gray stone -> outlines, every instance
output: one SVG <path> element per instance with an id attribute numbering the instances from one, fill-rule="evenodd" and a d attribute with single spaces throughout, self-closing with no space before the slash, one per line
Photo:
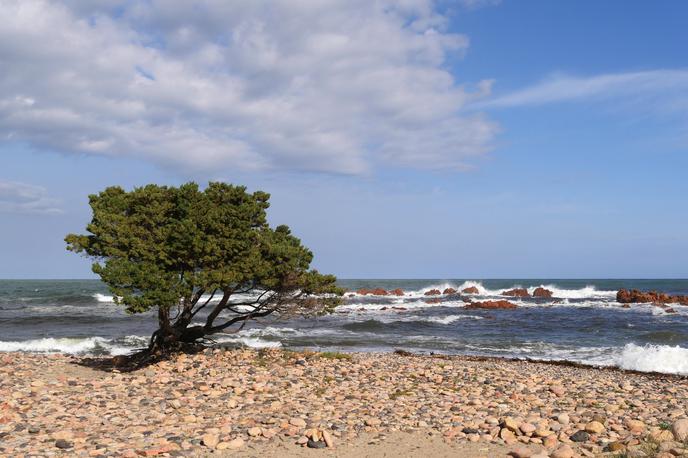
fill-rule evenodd
<path id="1" fill-rule="evenodd" d="M 574 442 L 585 442 L 589 440 L 590 436 L 588 432 L 581 430 L 580 430 L 570 436 L 570 439 Z"/>
<path id="2" fill-rule="evenodd" d="M 314 441 L 310 438 L 307 443 L 307 447 L 310 448 L 319 449 L 326 448 L 327 446 L 326 442 L 320 441 Z"/>
<path id="3" fill-rule="evenodd" d="M 55 447 L 62 449 L 68 449 L 73 447 L 73 443 L 63 439 L 60 439 L 55 442 Z"/>

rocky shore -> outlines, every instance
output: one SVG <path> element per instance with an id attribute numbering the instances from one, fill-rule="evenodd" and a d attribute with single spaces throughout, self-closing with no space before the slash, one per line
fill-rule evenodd
<path id="1" fill-rule="evenodd" d="M 574 457 L 607 455 L 668 458 L 688 455 L 688 382 L 686 378 L 533 362 L 463 357 L 417 356 L 405 353 L 358 354 L 210 349 L 196 355 L 182 355 L 138 371 L 121 373 L 107 365 L 107 360 L 86 360 L 62 355 L 10 354 L 0 355 L 0 456 L 26 457 L 31 456 L 217 456 L 232 455 L 299 456 L 311 447 L 309 455 L 339 453 L 352 457 L 345 451 L 365 438 L 367 443 L 377 443 L 391 454 L 402 446 L 396 435 L 418 439 L 419 456 L 433 456 L 433 449 L 422 450 L 429 439 L 461 451 L 460 456 Z M 268 453 L 279 445 L 279 454 Z"/>

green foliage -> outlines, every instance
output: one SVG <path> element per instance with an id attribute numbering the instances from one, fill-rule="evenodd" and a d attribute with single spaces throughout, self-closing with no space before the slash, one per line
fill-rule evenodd
<path id="1" fill-rule="evenodd" d="M 203 332 L 207 334 L 220 330 L 215 321 L 222 312 L 224 317 L 230 312 L 240 318 L 226 325 L 274 312 L 314 314 L 330 312 L 338 303 L 342 292 L 335 284 L 335 277 L 309 270 L 313 255 L 286 226 L 269 227 L 266 217 L 269 194 L 261 192 L 248 193 L 245 187 L 213 182 L 201 191 L 196 183 L 189 183 L 176 187 L 148 185 L 128 192 L 119 187 L 110 187 L 98 194 L 89 197 L 93 215 L 84 235 L 70 234 L 65 239 L 68 250 L 94 258 L 93 270 L 109 287 L 117 303 L 124 305 L 129 313 L 141 313 L 158 307 L 162 328 L 169 309 L 178 308 L 180 312 L 174 326 L 180 329 L 186 328 L 194 315 L 207 306 L 206 312 L 211 312 Z M 258 300 L 245 304 L 243 311 L 232 305 L 231 296 L 247 292 L 264 293 Z M 219 307 L 213 303 L 209 305 L 200 299 L 203 294 L 217 294 L 222 300 Z"/>

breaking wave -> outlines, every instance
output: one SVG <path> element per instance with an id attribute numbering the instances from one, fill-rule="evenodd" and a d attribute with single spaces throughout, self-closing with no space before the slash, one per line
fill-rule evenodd
<path id="1" fill-rule="evenodd" d="M 137 348 L 141 348 L 146 346 L 148 342 L 147 338 L 136 336 L 129 336 L 119 339 L 109 339 L 97 337 L 75 338 L 47 338 L 23 341 L 0 341 L 0 352 L 27 352 L 50 353 L 61 353 L 77 355 L 91 354 L 98 355 L 118 355 L 127 354 Z"/>
<path id="2" fill-rule="evenodd" d="M 671 374 L 688 375 L 688 349 L 678 346 L 656 345 L 649 344 L 642 346 L 631 343 L 624 346 L 619 355 L 615 358 L 614 365 L 629 370 L 635 370 L 645 372 L 657 372 Z"/>
<path id="3" fill-rule="evenodd" d="M 468 294 L 471 295 L 493 297 L 502 296 L 502 292 L 510 289 L 519 288 L 526 288 L 531 295 L 537 287 L 541 287 L 551 291 L 554 298 L 565 299 L 612 299 L 616 297 L 617 290 L 597 290 L 595 286 L 590 285 L 577 289 L 569 289 L 561 288 L 554 284 L 543 284 L 526 286 L 519 284 L 515 284 L 507 287 L 496 289 L 490 289 L 484 286 L 482 282 L 469 280 L 459 284 L 448 282 L 434 284 L 415 290 L 404 290 L 404 297 L 409 297 L 414 298 L 423 297 L 426 292 L 435 289 L 442 292 L 449 288 L 453 289 L 459 292 L 459 293 L 468 288 L 474 288 L 480 291 L 476 294 Z M 348 293 L 360 297 L 365 297 L 355 292 Z"/>

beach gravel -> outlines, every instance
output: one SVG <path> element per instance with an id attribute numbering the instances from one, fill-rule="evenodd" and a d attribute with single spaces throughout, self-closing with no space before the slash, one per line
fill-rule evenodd
<path id="1" fill-rule="evenodd" d="M 0 456 L 126 456 L 221 456 L 225 453 L 272 456 L 269 450 L 280 451 L 276 456 L 298 456 L 307 447 L 333 449 L 347 457 L 347 447 L 383 447 L 392 455 L 401 442 L 400 433 L 415 439 L 411 442 L 430 454 L 438 441 L 480 456 L 566 457 L 624 454 L 640 456 L 652 445 L 657 455 L 686 456 L 688 433 L 688 380 L 677 376 L 635 373 L 558 364 L 466 357 L 423 356 L 375 353 L 340 354 L 275 350 L 232 350 L 216 349 L 193 355 L 179 355 L 136 372 L 119 372 L 73 356 L 12 353 L 0 355 Z"/>

